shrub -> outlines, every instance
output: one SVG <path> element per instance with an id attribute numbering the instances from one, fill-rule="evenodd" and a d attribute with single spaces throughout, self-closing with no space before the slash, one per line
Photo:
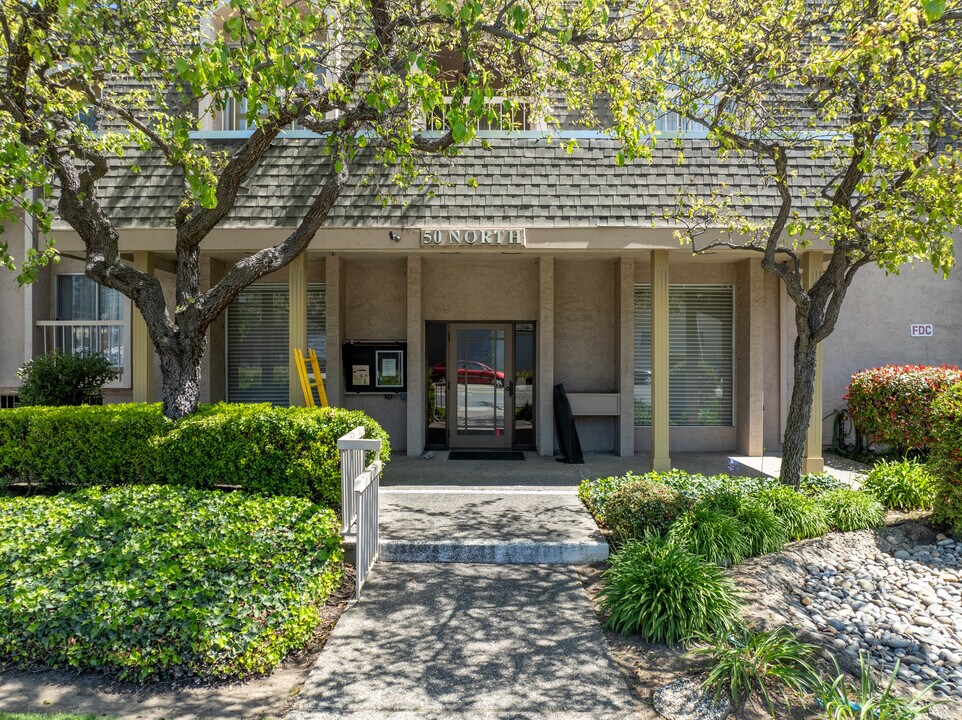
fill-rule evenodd
<path id="1" fill-rule="evenodd" d="M 611 476 L 603 478 L 586 479 L 581 482 L 578 489 L 578 496 L 598 521 L 603 522 L 606 503 L 612 494 L 623 485 L 636 481 L 641 478 L 649 478 L 651 475 L 639 476 L 629 472 L 622 476 Z"/>
<path id="2" fill-rule="evenodd" d="M 880 688 L 872 677 L 870 664 L 865 654 L 860 652 L 860 681 L 858 687 L 852 688 L 849 683 L 848 676 L 835 665 L 835 678 L 821 684 L 818 693 L 818 699 L 825 712 L 825 716 L 831 720 L 875 720 L 880 717 L 889 720 L 920 720 L 929 717 L 929 710 L 938 703 L 924 701 L 925 696 L 936 683 L 931 684 L 911 698 L 900 698 L 891 691 L 899 670 L 898 660 L 884 688 Z"/>
<path id="3" fill-rule="evenodd" d="M 799 540 L 821 536 L 827 532 L 829 528 L 826 510 L 816 500 L 800 493 L 785 485 L 760 490 L 751 497 L 750 502 L 756 502 L 774 513 L 785 526 L 789 539 Z"/>
<path id="4" fill-rule="evenodd" d="M 120 405 L 68 407 L 22 407 L 0 412 L 0 475 L 8 480 L 22 480 L 45 490 L 56 490 L 101 485 L 124 485 L 151 480 L 151 439 L 163 432 L 169 424 L 162 415 L 160 405 L 124 404 Z"/>
<path id="5" fill-rule="evenodd" d="M 935 419 L 934 424 L 935 441 L 932 446 L 930 465 L 935 477 L 934 497 L 935 497 L 933 518 L 937 522 L 950 528 L 957 537 L 962 537 L 962 383 L 950 387 L 936 402 L 934 406 Z"/>
<path id="6" fill-rule="evenodd" d="M 900 461 L 881 461 L 871 470 L 862 484 L 862 489 L 874 495 L 886 508 L 894 510 L 910 510 L 931 508 L 935 489 L 935 479 L 925 464 L 912 460 L 904 459 Z"/>
<path id="7" fill-rule="evenodd" d="M 827 512 L 830 525 L 838 531 L 853 531 L 881 526 L 885 521 L 885 508 L 872 494 L 855 490 L 850 488 L 839 488 L 821 496 L 820 501 Z"/>
<path id="8" fill-rule="evenodd" d="M 75 406 L 89 403 L 100 394 L 104 384 L 118 376 L 107 358 L 102 354 L 90 354 L 86 353 L 66 354 L 56 351 L 37 357 L 23 365 L 17 373 L 22 382 L 18 390 L 20 406 Z"/>
<path id="9" fill-rule="evenodd" d="M 267 405 L 234 405 L 221 403 L 202 407 L 198 412 L 176 423 L 170 431 L 154 440 L 153 477 L 164 483 L 208 489 L 222 483 L 238 485 L 247 490 L 259 493 L 308 497 L 317 502 L 334 507 L 340 504 L 340 456 L 336 444 L 337 438 L 360 425 L 366 428 L 366 437 L 382 439 L 381 459 L 386 462 L 391 454 L 387 435 L 379 425 L 363 412 L 332 408 L 284 408 Z"/>
<path id="10" fill-rule="evenodd" d="M 668 532 L 669 539 L 700 557 L 716 564 L 725 566 L 738 563 L 749 555 L 748 543 L 742 533 L 741 523 L 735 518 L 714 509 L 703 501 L 680 516 L 671 526 Z"/>
<path id="11" fill-rule="evenodd" d="M 198 412 L 174 424 L 163 418 L 160 405 L 131 404 L 66 408 L 18 408 L 0 413 L 0 477 L 23 480 L 45 489 L 68 489 L 96 485 L 125 485 L 144 482 L 207 488 L 231 484 L 253 492 L 307 497 L 333 507 L 340 504 L 340 459 L 335 440 L 360 424 L 365 427 L 367 437 L 383 439 L 381 461 L 389 459 L 390 448 L 386 434 L 375 421 L 360 411 L 337 409 L 279 408 L 266 405 L 231 405 L 225 403 L 203 406 Z"/>
<path id="12" fill-rule="evenodd" d="M 631 540 L 612 557 L 610 567 L 604 574 L 605 586 L 600 595 L 601 605 L 608 614 L 607 626 L 623 634 L 638 633 L 648 642 L 672 644 L 689 639 L 699 633 L 724 630 L 731 626 L 738 613 L 738 601 L 734 585 L 721 568 L 660 537 L 649 537 L 642 540 Z"/>
<path id="13" fill-rule="evenodd" d="M 811 496 L 818 496 L 847 486 L 829 472 L 802 474 L 799 484 L 799 490 L 805 494 Z"/>
<path id="14" fill-rule="evenodd" d="M 742 502 L 735 517 L 741 522 L 743 536 L 747 544 L 747 551 L 749 556 L 757 556 L 776 552 L 782 548 L 789 539 L 786 527 L 772 510 L 756 502 L 752 502 L 749 498 Z"/>
<path id="15" fill-rule="evenodd" d="M 259 498 L 248 495 L 151 486 L 104 490 L 87 489 L 72 495 L 0 499 L 0 638 L 0 661 L 22 665 L 101 670 L 134 680 L 195 675 L 237 677 L 271 671 L 289 651 L 308 642 L 319 620 L 319 608 L 341 578 L 339 527 L 334 513 L 297 498 Z"/>
<path id="16" fill-rule="evenodd" d="M 962 381 L 962 372 L 955 367 L 940 366 L 890 365 L 853 374 L 846 397 L 854 422 L 862 434 L 872 442 L 885 444 L 902 451 L 911 448 L 927 447 L 933 440 L 932 405 L 939 394 L 951 385 Z"/>
<path id="17" fill-rule="evenodd" d="M 788 628 L 781 627 L 771 631 L 757 632 L 743 627 L 732 631 L 701 638 L 705 644 L 692 650 L 692 655 L 709 659 L 711 668 L 703 686 L 715 692 L 716 698 L 724 692 L 730 697 L 736 707 L 741 705 L 753 692 L 757 692 L 773 717 L 775 716 L 774 702 L 769 692 L 770 687 L 781 689 L 782 699 L 786 704 L 805 695 L 818 685 L 818 676 L 813 662 L 816 646 L 801 642 Z"/>
<path id="18" fill-rule="evenodd" d="M 623 484 L 614 491 L 604 505 L 604 522 L 611 531 L 615 540 L 622 541 L 633 538 L 639 538 L 649 534 L 658 534 L 666 531 L 682 510 L 684 505 L 677 492 L 666 485 L 638 477 L 632 482 Z"/>

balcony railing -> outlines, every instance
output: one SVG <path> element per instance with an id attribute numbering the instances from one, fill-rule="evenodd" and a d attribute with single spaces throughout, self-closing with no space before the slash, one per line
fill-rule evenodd
<path id="1" fill-rule="evenodd" d="M 131 388 L 129 340 L 130 335 L 128 323 L 124 321 L 71 320 L 69 321 L 38 321 L 37 325 L 43 332 L 44 353 L 56 350 L 63 353 L 77 353 L 104 354 L 119 374 L 117 378 L 105 384 L 106 388 Z"/>

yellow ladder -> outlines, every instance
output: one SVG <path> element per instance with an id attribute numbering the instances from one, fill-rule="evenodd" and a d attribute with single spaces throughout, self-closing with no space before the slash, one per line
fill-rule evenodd
<path id="1" fill-rule="evenodd" d="M 298 348 L 294 348 L 293 353 L 307 407 L 317 407 L 313 391 L 315 387 L 318 392 L 319 403 L 321 407 L 328 407 L 329 405 L 316 353 L 313 348 L 309 349 L 307 359 Z M 310 360 L 314 383 L 310 381 L 307 369 L 306 360 Z"/>

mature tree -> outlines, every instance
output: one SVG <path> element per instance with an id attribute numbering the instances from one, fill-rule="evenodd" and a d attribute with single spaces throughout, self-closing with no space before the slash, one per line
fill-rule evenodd
<path id="1" fill-rule="evenodd" d="M 797 485 L 803 463 L 805 435 L 810 419 L 818 345 L 833 332 L 848 289 L 859 269 L 872 263 L 893 274 L 907 262 L 928 261 L 936 271 L 947 275 L 954 263 L 952 232 L 962 221 L 962 59 L 961 12 L 935 0 L 766 0 L 758 3 L 739 0 L 690 0 L 661 6 L 662 27 L 670 29 L 656 61 L 634 60 L 633 78 L 646 95 L 654 85 L 664 95 L 660 109 L 683 113 L 692 128 L 704 130 L 722 158 L 749 168 L 753 180 L 751 189 L 719 186 L 709 196 L 695 197 L 682 193 L 674 219 L 681 221 L 681 238 L 699 252 L 722 247 L 759 252 L 762 266 L 782 280 L 795 307 L 794 383 L 784 441 L 782 480 Z M 813 245 L 832 251 L 822 276 L 809 287 L 804 283 L 800 250 Z M 773 211 L 759 214 L 768 201 L 750 203 L 750 196 L 774 188 Z"/>
<path id="2" fill-rule="evenodd" d="M 495 95 L 525 100 L 528 112 L 551 118 L 547 98 L 561 90 L 575 106 L 592 98 L 610 56 L 619 52 L 612 36 L 631 25 L 624 17 L 610 21 L 605 4 L 594 0 L 351 0 L 122 0 L 113 4 L 83 0 L 0 0 L 0 222 L 28 212 L 37 217 L 48 243 L 22 260 L 20 280 L 28 283 L 55 254 L 49 232 L 55 213 L 78 233 L 86 250 L 86 276 L 129 297 L 144 317 L 162 367 L 164 414 L 177 419 L 196 410 L 206 329 L 246 285 L 281 268 L 305 250 L 332 208 L 361 154 L 388 167 L 398 182 L 410 182 L 424 153 L 450 153 L 474 137 L 479 120 L 514 111 L 490 102 Z M 229 214 L 262 160 L 293 122 L 318 134 L 329 168 L 295 229 L 279 243 L 240 259 L 210 290 L 200 290 L 200 255 L 204 241 Z M 175 231 L 176 298 L 168 308 L 158 280 L 121 260 L 117 227 L 98 195 L 100 182 L 110 172 L 135 172 L 143 153 L 159 153 L 182 186 L 182 202 L 170 221 Z M 226 152 L 196 136 L 207 117 L 237 102 L 254 131 Z M 440 132 L 423 132 L 427 119 L 442 119 Z M 0 262 L 13 269 L 15 262 L 0 243 Z M 96 130 L 81 119 L 97 117 Z"/>

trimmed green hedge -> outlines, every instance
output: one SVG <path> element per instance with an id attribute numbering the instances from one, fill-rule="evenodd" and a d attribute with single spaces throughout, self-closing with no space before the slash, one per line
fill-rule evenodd
<path id="1" fill-rule="evenodd" d="M 0 664 L 96 669 L 134 680 L 190 676 L 239 677 L 271 671 L 291 650 L 302 646 L 312 637 L 323 603 L 340 582 L 342 570 L 339 525 L 333 512 L 298 498 L 264 497 L 156 486 L 107 489 L 89 488 L 73 494 L 0 499 Z"/>
<path id="2" fill-rule="evenodd" d="M 387 435 L 380 426 L 363 412 L 334 408 L 309 409 L 220 403 L 202 407 L 198 412 L 174 424 L 163 417 L 160 405 L 133 404 L 71 407 L 26 407 L 0 412 L 0 481 L 22 480 L 45 490 L 63 490 L 97 485 L 116 486 L 138 483 L 157 483 L 209 489 L 219 485 L 236 485 L 253 492 L 306 497 L 332 507 L 340 503 L 340 461 L 335 440 L 358 425 L 365 426 L 367 437 L 383 439 L 381 459 L 386 462 L 391 454 Z"/>
<path id="3" fill-rule="evenodd" d="M 962 382 L 946 390 L 934 404 L 934 419 L 933 423 L 934 441 L 932 445 L 929 465 L 935 477 L 935 496 L 933 517 L 936 522 L 949 528 L 958 537 L 962 537 Z"/>

